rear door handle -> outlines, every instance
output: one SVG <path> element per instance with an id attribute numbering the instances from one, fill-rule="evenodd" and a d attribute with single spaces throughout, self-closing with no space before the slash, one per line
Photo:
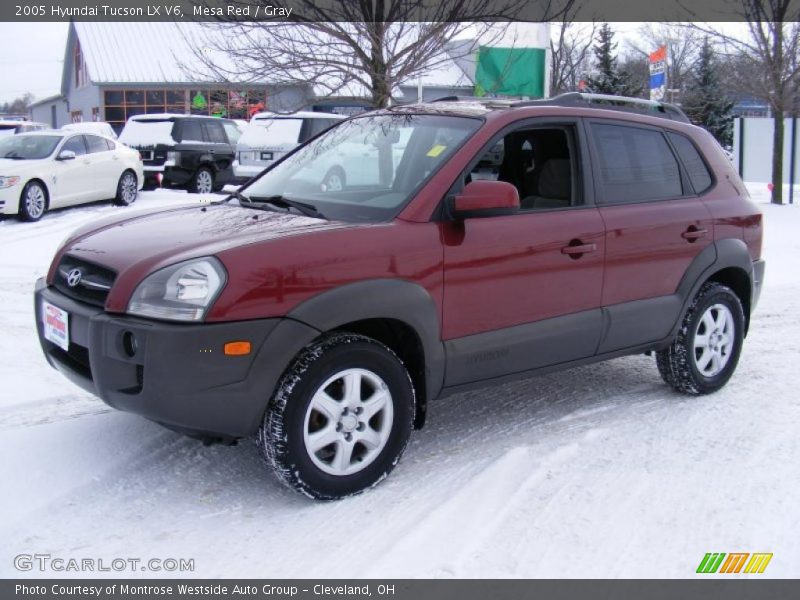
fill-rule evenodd
<path id="1" fill-rule="evenodd" d="M 705 229 L 699 229 L 694 226 L 690 226 L 688 229 L 681 234 L 681 237 L 691 243 L 704 236 L 709 232 Z"/>
<path id="2" fill-rule="evenodd" d="M 561 248 L 561 253 L 568 255 L 573 258 L 577 258 L 586 253 L 596 252 L 597 247 L 595 243 L 585 244 L 579 242 L 576 244 L 572 244 Z"/>

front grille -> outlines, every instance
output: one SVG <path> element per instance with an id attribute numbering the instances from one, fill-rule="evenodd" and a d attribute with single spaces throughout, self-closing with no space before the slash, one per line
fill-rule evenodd
<path id="1" fill-rule="evenodd" d="M 65 255 L 60 262 L 55 276 L 54 285 L 58 291 L 70 298 L 100 307 L 104 307 L 107 296 L 114 282 L 116 275 L 114 271 L 72 256 Z"/>

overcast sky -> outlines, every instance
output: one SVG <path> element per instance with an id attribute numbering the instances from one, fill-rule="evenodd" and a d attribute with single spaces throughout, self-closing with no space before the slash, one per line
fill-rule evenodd
<path id="1" fill-rule="evenodd" d="M 0 23 L 0 71 L 3 75 L 0 79 L 0 103 L 10 101 L 30 91 L 38 100 L 60 92 L 62 65 L 69 23 L 9 23 Z M 625 37 L 633 37 L 641 23 L 611 23 L 621 43 Z M 733 30 L 744 30 L 743 24 L 729 25 L 724 29 Z"/>

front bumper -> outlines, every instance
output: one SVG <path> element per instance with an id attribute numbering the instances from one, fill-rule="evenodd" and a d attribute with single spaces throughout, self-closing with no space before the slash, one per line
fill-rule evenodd
<path id="1" fill-rule="evenodd" d="M 13 215 L 18 213 L 21 193 L 24 186 L 20 183 L 13 186 L 1 189 L 0 190 L 0 215 Z"/>
<path id="2" fill-rule="evenodd" d="M 107 313 L 99 308 L 74 301 L 40 280 L 36 284 L 35 309 L 38 336 L 47 361 L 73 382 L 97 396 L 114 408 L 135 413 L 173 428 L 203 436 L 240 437 L 256 432 L 278 379 L 299 348 L 318 335 L 316 330 L 295 321 L 277 318 L 228 323 L 175 324 Z M 65 351 L 43 337 L 42 307 L 43 299 L 69 312 L 69 350 Z M 251 341 L 252 351 L 246 356 L 226 356 L 223 351 L 224 343 L 242 340 Z M 125 342 L 126 335 L 135 336 L 137 349 L 132 355 Z"/>

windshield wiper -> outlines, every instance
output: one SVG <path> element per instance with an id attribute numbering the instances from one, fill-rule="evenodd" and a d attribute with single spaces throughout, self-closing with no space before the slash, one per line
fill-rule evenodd
<path id="1" fill-rule="evenodd" d="M 26 158 L 25 157 L 17 155 L 18 154 L 8 154 L 4 156 L 3 157 L 3 158 L 15 160 L 23 160 Z"/>
<path id="2" fill-rule="evenodd" d="M 247 197 L 237 191 L 231 196 L 237 198 L 244 205 L 250 207 L 257 207 L 257 205 L 265 203 L 287 209 L 293 208 L 307 216 L 315 218 L 327 219 L 313 204 L 292 200 L 279 195 L 263 197 L 253 196 Z"/>

